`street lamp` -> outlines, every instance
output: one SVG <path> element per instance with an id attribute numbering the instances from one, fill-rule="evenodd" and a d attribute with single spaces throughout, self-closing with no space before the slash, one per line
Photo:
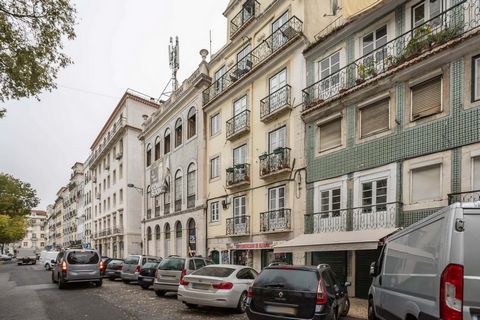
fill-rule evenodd
<path id="1" fill-rule="evenodd" d="M 136 189 L 137 191 L 143 195 L 143 188 L 138 187 L 137 188 L 134 184 L 131 183 L 127 184 L 127 187 Z"/>

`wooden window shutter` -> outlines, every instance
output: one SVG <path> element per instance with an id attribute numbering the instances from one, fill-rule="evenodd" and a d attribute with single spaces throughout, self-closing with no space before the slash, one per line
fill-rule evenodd
<path id="1" fill-rule="evenodd" d="M 361 125 L 360 123 L 361 131 L 361 137 L 363 138 L 373 134 L 381 132 L 389 129 L 389 98 L 383 99 L 374 103 L 364 107 L 360 109 Z"/>
<path id="2" fill-rule="evenodd" d="M 412 100 L 412 120 L 414 120 L 431 115 L 441 112 L 442 91 L 441 88 L 442 82 L 442 78 L 443 77 L 439 76 L 432 79 L 426 81 L 414 86 L 411 88 Z"/>
<path id="3" fill-rule="evenodd" d="M 333 120 L 319 126 L 320 136 L 320 151 L 327 150 L 341 145 L 341 117 Z"/>
<path id="4" fill-rule="evenodd" d="M 413 202 L 416 202 L 428 200 L 437 200 L 441 198 L 441 164 L 437 164 L 424 167 L 418 168 L 412 170 L 412 177 L 411 198 Z"/>

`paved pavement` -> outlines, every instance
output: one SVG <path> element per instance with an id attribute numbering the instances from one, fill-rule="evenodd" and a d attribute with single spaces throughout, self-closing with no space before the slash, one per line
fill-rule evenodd
<path id="1" fill-rule="evenodd" d="M 66 290 L 59 290 L 56 285 L 51 283 L 51 273 L 46 271 L 39 265 L 32 266 L 28 265 L 20 266 L 13 264 L 1 264 L 0 269 L 0 319 L 5 320 L 21 319 L 36 320 L 55 320 L 100 319 L 104 320 L 113 319 L 117 320 L 182 319 L 247 319 L 246 315 L 237 314 L 233 311 L 214 308 L 202 308 L 190 310 L 177 300 L 175 294 L 168 294 L 164 297 L 157 297 L 152 290 L 144 290 L 134 284 L 125 285 L 120 281 L 104 280 L 103 286 L 99 288 L 88 284 L 78 284 L 69 286 Z"/>

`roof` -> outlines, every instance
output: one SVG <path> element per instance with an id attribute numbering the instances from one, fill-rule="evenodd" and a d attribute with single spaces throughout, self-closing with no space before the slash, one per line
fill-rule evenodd
<path id="1" fill-rule="evenodd" d="M 384 228 L 380 229 L 375 229 L 356 231 L 347 231 L 331 232 L 307 234 L 303 234 L 293 239 L 281 244 L 274 246 L 274 252 L 277 253 L 302 251 L 332 251 L 355 250 L 366 250 L 377 249 L 379 240 L 380 240 L 393 233 L 398 229 L 396 228 Z"/>
<path id="2" fill-rule="evenodd" d="M 38 215 L 42 215 L 46 216 L 47 215 L 46 211 L 42 210 L 31 210 L 31 213 L 34 213 Z"/>

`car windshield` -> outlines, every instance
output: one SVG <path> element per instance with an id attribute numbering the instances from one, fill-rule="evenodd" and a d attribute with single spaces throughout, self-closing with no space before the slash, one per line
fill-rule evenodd
<path id="1" fill-rule="evenodd" d="M 156 268 L 158 264 L 159 263 L 153 262 L 148 262 L 146 263 L 141 267 L 146 269 L 149 268 Z"/>
<path id="2" fill-rule="evenodd" d="M 207 266 L 209 267 L 204 267 L 192 273 L 192 275 L 208 276 L 224 278 L 229 276 L 236 270 L 232 268 L 213 266 L 211 267 Z"/>
<path id="3" fill-rule="evenodd" d="M 255 287 L 266 287 L 264 288 L 273 287 L 282 288 L 292 290 L 315 292 L 318 286 L 318 277 L 315 271 L 288 269 L 265 269 L 260 274 L 255 282 Z"/>
<path id="4" fill-rule="evenodd" d="M 124 262 L 126 264 L 138 264 L 140 257 L 138 256 L 130 256 L 126 258 Z"/>
<path id="5" fill-rule="evenodd" d="M 97 253 L 93 251 L 74 251 L 69 253 L 67 257 L 67 262 L 70 264 L 97 264 L 99 261 L 99 257 Z"/>
<path id="6" fill-rule="evenodd" d="M 168 258 L 161 261 L 158 267 L 158 269 L 163 270 L 176 270 L 180 271 L 184 268 L 185 260 L 186 259 L 180 258 Z"/>

